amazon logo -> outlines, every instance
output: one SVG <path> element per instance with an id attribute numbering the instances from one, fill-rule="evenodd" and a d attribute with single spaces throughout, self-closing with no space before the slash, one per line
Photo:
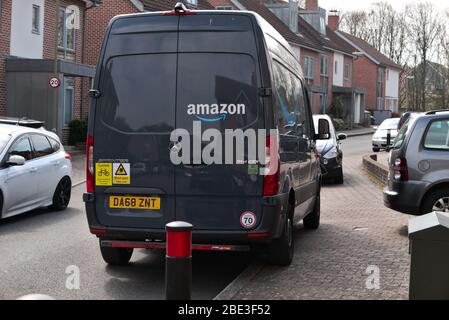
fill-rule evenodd
<path id="1" fill-rule="evenodd" d="M 193 116 L 197 119 L 204 122 L 211 122 L 222 121 L 226 120 L 228 115 L 244 115 L 246 112 L 246 104 L 189 104 L 187 110 L 187 114 Z"/>

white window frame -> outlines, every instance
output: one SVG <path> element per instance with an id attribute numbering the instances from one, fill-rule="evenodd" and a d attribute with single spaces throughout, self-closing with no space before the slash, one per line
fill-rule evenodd
<path id="1" fill-rule="evenodd" d="M 58 49 L 62 51 L 64 51 L 65 56 L 67 52 L 74 53 L 76 52 L 76 50 L 77 34 L 76 29 L 73 29 L 73 48 L 69 48 L 67 45 L 67 33 L 68 35 L 67 28 L 67 23 L 66 25 L 67 19 L 67 14 L 66 9 L 65 7 L 61 7 L 59 8 L 60 12 L 63 12 L 63 19 L 64 21 L 63 26 L 63 30 L 61 30 L 63 37 L 62 41 L 64 46 L 60 46 L 58 42 Z M 58 14 L 58 18 L 59 20 L 59 16 Z"/>
<path id="2" fill-rule="evenodd" d="M 320 75 L 323 76 L 328 76 L 329 74 L 328 68 L 329 62 L 329 58 L 328 56 L 323 54 L 323 55 L 320 56 Z M 323 67 L 323 61 L 325 61 L 325 67 Z M 321 72 L 324 71 L 321 69 L 325 69 L 325 73 Z"/>
<path id="3" fill-rule="evenodd" d="M 313 79 L 314 77 L 314 58 L 310 56 L 305 56 L 305 72 L 304 77 L 307 79 Z"/>
<path id="4" fill-rule="evenodd" d="M 68 81 L 65 81 L 63 99 L 63 128 L 68 128 L 70 121 L 73 120 L 74 118 L 74 113 L 75 95 L 75 91 L 74 84 Z M 66 104 L 66 94 L 67 90 L 72 92 L 71 98 L 72 96 L 71 107 L 70 105 L 71 120 L 67 123 L 65 123 L 66 117 L 66 111 L 68 110 Z"/>
<path id="5" fill-rule="evenodd" d="M 350 78 L 351 68 L 349 63 L 346 63 L 345 66 L 344 75 L 344 79 L 346 80 L 350 80 Z"/>

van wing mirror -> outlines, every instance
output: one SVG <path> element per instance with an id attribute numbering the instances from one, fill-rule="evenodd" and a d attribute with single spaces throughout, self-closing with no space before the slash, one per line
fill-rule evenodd
<path id="1" fill-rule="evenodd" d="M 341 141 L 342 140 L 346 140 L 347 138 L 347 134 L 343 133 L 339 133 L 337 136 L 337 140 Z"/>
<path id="2" fill-rule="evenodd" d="M 325 119 L 319 119 L 318 124 L 318 132 L 315 137 L 315 140 L 326 140 L 330 138 L 330 129 L 329 122 Z"/>

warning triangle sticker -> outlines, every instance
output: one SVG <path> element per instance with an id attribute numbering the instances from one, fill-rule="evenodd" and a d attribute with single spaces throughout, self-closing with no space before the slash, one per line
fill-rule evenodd
<path id="1" fill-rule="evenodd" d="M 121 164 L 120 164 L 117 169 L 115 173 L 115 175 L 123 176 L 127 176 L 128 175 L 123 165 Z"/>

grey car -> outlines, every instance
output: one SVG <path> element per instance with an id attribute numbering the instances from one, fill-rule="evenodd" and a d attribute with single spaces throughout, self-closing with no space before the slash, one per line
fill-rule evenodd
<path id="1" fill-rule="evenodd" d="M 449 110 L 429 112 L 416 118 L 411 117 L 403 126 L 394 141 L 389 160 L 389 174 L 388 185 L 384 190 L 384 203 L 387 207 L 406 214 L 421 215 L 434 211 L 449 212 Z"/>

